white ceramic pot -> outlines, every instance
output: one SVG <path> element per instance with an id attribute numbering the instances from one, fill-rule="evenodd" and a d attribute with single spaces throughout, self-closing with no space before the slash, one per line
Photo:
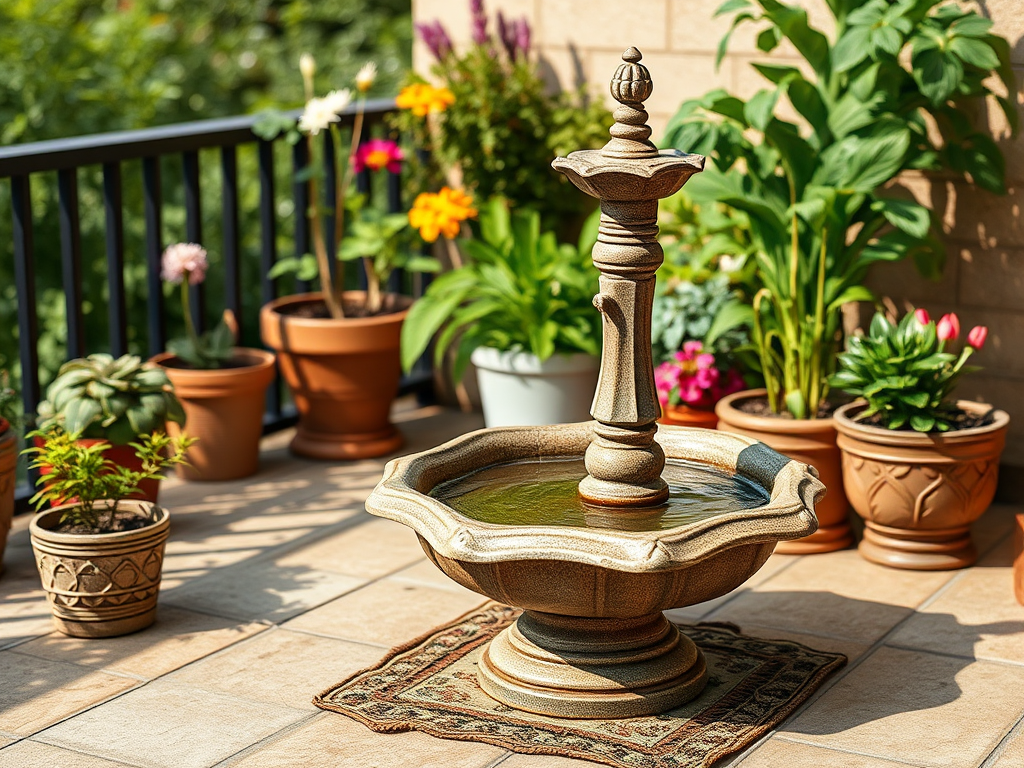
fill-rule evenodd
<path id="1" fill-rule="evenodd" d="M 501 352 L 493 348 L 481 347 L 473 352 L 471 360 L 475 364 L 486 426 L 533 426 L 588 421 L 597 384 L 600 362 L 598 357 L 583 354 L 555 355 L 542 362 L 534 355 L 522 352 Z"/>

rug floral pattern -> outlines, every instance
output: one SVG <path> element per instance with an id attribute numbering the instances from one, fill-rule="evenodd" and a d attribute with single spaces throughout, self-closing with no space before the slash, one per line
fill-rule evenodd
<path id="1" fill-rule="evenodd" d="M 518 616 L 518 610 L 491 603 L 412 643 L 392 651 L 382 662 L 328 689 L 313 700 L 318 707 L 353 717 L 378 733 L 417 730 L 441 738 L 487 742 L 519 753 L 560 755 L 595 761 L 619 768 L 699 768 L 744 748 L 791 714 L 829 675 L 847 662 L 843 655 L 816 651 L 796 643 L 747 637 L 727 625 L 680 626 L 705 654 L 710 676 L 707 688 L 696 700 L 661 715 L 612 720 L 565 720 L 518 711 L 490 699 L 476 684 L 476 666 L 484 645 Z"/>

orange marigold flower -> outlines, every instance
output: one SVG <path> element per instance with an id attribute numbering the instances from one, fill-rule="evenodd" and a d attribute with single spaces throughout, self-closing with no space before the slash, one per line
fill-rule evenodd
<path id="1" fill-rule="evenodd" d="M 435 242 L 440 235 L 453 240 L 459 233 L 462 221 L 477 216 L 477 210 L 472 207 L 472 197 L 462 191 L 444 187 L 437 193 L 422 193 L 418 196 L 408 214 L 410 225 L 419 231 L 421 237 L 428 242 Z"/>
<path id="2" fill-rule="evenodd" d="M 403 88 L 396 98 L 396 106 L 402 109 L 410 109 L 417 117 L 423 117 L 430 113 L 443 112 L 456 101 L 454 95 L 448 88 L 438 88 L 426 83 L 415 83 Z"/>

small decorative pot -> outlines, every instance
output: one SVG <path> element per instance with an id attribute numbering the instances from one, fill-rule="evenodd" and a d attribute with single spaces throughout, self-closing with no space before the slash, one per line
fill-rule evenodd
<path id="1" fill-rule="evenodd" d="M 470 357 L 476 367 L 486 427 L 511 426 L 537 426 L 588 421 L 596 389 L 600 363 L 599 358 L 584 354 L 554 355 L 543 362 L 533 354 L 522 352 L 504 352 L 488 347 L 479 347 Z"/>
<path id="2" fill-rule="evenodd" d="M 819 524 L 818 530 L 805 538 L 780 542 L 775 551 L 782 554 L 808 554 L 829 552 L 844 549 L 854 542 L 848 512 L 849 504 L 844 492 L 842 466 L 835 427 L 832 418 L 799 420 L 750 414 L 738 409 L 743 400 L 764 399 L 767 394 L 765 388 L 738 392 L 723 398 L 716 406 L 716 413 L 719 419 L 719 430 L 743 435 L 754 438 L 786 456 L 814 467 L 826 488 L 826 495 L 814 505 Z"/>
<path id="3" fill-rule="evenodd" d="M 150 515 L 153 522 L 145 527 L 131 531 L 91 534 L 61 533 L 55 531 L 65 505 L 37 514 L 30 523 L 31 540 L 42 585 L 47 594 L 56 628 L 67 635 L 86 638 L 109 637 L 131 633 L 149 626 L 155 620 L 165 545 L 169 530 L 169 513 L 164 509 L 144 501 L 121 501 L 120 506 Z"/>
<path id="4" fill-rule="evenodd" d="M 839 436 L 845 485 L 853 507 L 865 522 L 864 536 L 858 551 L 869 561 L 898 568 L 917 570 L 940 570 L 967 567 L 978 559 L 968 528 L 991 504 L 996 490 L 999 461 L 1010 419 L 1005 412 L 983 404 L 960 400 L 959 408 L 974 414 L 991 414 L 992 423 L 976 428 L 937 433 L 885 429 L 856 422 L 853 417 L 866 405 L 860 401 L 839 408 L 834 417 Z"/>
<path id="5" fill-rule="evenodd" d="M 295 454 L 311 458 L 330 460 L 350 460 L 381 456 L 397 450 L 404 441 L 401 435 L 390 421 L 390 409 L 399 387 L 401 374 L 400 353 L 400 332 L 413 299 L 406 297 L 394 297 L 400 311 L 370 317 L 337 319 L 305 317 L 295 312 L 303 306 L 323 303 L 319 292 L 292 296 L 273 301 L 263 307 L 260 314 L 261 335 L 265 344 L 276 351 L 281 372 L 291 391 L 299 416 L 299 423 L 290 447 Z M 352 290 L 343 295 L 347 301 L 358 301 L 366 294 Z"/>
<path id="6" fill-rule="evenodd" d="M 696 408 L 683 404 L 678 405 L 667 405 L 662 407 L 662 416 L 658 420 L 660 424 L 709 429 L 717 429 L 719 418 L 713 409 Z"/>
<path id="7" fill-rule="evenodd" d="M 0 419 L 0 574 L 3 570 L 3 556 L 9 531 L 12 523 L 14 512 L 14 497 L 16 478 L 17 454 L 17 439 L 16 432 L 7 421 Z"/>
<path id="8" fill-rule="evenodd" d="M 180 364 L 172 353 L 162 353 L 151 360 L 162 367 L 171 381 L 186 413 L 185 428 L 173 423 L 167 425 L 172 438 L 183 431 L 199 441 L 188 450 L 188 465 L 178 465 L 178 475 L 188 480 L 225 481 L 248 477 L 259 469 L 259 442 L 262 435 L 266 388 L 273 381 L 275 357 L 272 353 L 257 349 L 235 348 L 229 367 L 218 369 L 193 369 Z"/>

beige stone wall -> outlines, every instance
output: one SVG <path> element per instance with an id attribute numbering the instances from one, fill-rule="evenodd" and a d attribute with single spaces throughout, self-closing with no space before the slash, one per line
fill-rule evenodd
<path id="1" fill-rule="evenodd" d="M 961 395 L 996 403 L 1010 413 L 1013 423 L 1005 462 L 1024 467 L 1024 140 L 1008 138 L 1000 110 L 993 105 L 979 116 L 999 139 L 1007 159 L 1008 195 L 999 197 L 960 184 L 918 177 L 905 179 L 902 185 L 941 215 L 948 248 L 947 265 L 941 282 L 930 282 L 918 276 L 912 265 L 887 265 L 871 276 L 872 287 L 900 303 L 908 301 L 927 308 L 935 315 L 956 310 L 966 328 L 980 323 L 990 326 L 989 345 L 974 358 L 986 370 L 963 380 Z M 607 83 L 625 46 L 636 45 L 643 53 L 656 85 L 648 106 L 656 137 L 681 101 L 720 86 L 747 98 L 763 85 L 749 62 L 769 58 L 755 48 L 753 26 L 742 27 L 733 35 L 728 54 L 716 71 L 714 60 L 719 40 L 728 28 L 729 19 L 711 17 L 721 0 L 484 0 L 489 13 L 501 9 L 511 18 L 526 17 L 533 27 L 535 45 L 543 70 L 553 87 L 569 87 L 588 82 L 607 99 Z M 1024 0 L 984 0 L 975 6 L 995 22 L 994 30 L 1010 40 L 1018 81 L 1017 105 L 1024 95 Z M 412 0 L 415 21 L 442 20 L 457 44 L 470 40 L 468 0 Z M 822 0 L 807 0 L 812 23 L 826 30 L 829 17 Z M 796 62 L 795 52 L 784 44 L 769 56 L 775 62 Z M 429 53 L 418 42 L 413 55 L 417 67 L 426 70 L 430 63 Z"/>

